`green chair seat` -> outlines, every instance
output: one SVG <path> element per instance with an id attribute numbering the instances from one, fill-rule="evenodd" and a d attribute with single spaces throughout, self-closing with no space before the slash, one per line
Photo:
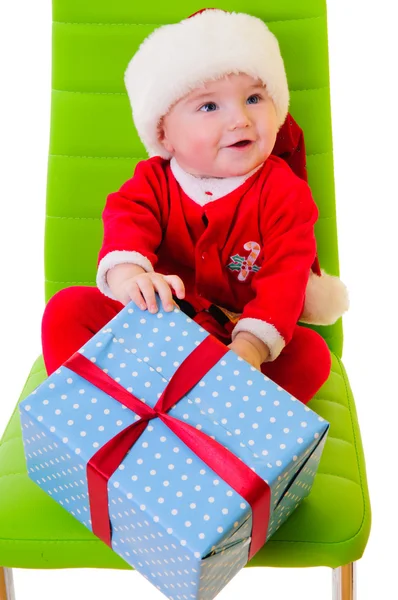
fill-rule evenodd
<path id="1" fill-rule="evenodd" d="M 332 354 L 333 362 L 331 376 L 308 406 L 331 423 L 331 427 L 311 493 L 261 550 L 253 558 L 247 566 L 307 567 L 312 566 L 328 566 L 334 568 L 356 561 L 362 556 L 370 530 L 370 509 L 363 453 L 354 402 L 344 367 L 338 357 Z M 0 443 L 0 566 L 23 568 L 111 568 L 132 569 L 122 559 L 30 480 L 27 474 L 18 412 L 16 407 Z M 43 360 L 40 356 L 35 362 L 21 394 L 21 400 L 34 390 L 46 377 Z"/>

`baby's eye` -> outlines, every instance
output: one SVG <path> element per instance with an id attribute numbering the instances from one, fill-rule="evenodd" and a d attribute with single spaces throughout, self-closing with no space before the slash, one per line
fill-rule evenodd
<path id="1" fill-rule="evenodd" d="M 210 102 L 205 104 L 198 110 L 202 110 L 204 107 L 211 106 L 216 106 L 216 104 L 214 102 Z M 212 112 L 214 111 L 209 111 L 205 110 L 204 112 Z"/>
<path id="2" fill-rule="evenodd" d="M 250 100 L 250 98 L 258 98 L 259 101 L 261 98 L 262 97 L 258 94 L 253 94 L 255 95 L 250 96 L 248 100 Z"/>

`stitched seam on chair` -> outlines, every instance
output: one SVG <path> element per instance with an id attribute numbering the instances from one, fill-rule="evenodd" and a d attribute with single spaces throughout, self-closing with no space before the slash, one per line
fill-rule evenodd
<path id="1" fill-rule="evenodd" d="M 105 159 L 128 160 L 143 160 L 146 158 L 143 156 L 96 156 L 76 155 L 54 154 L 49 154 L 50 157 L 74 158 L 83 159 Z"/>
<path id="2" fill-rule="evenodd" d="M 325 402 L 330 402 L 328 403 L 336 404 L 348 410 L 348 408 L 347 406 L 336 401 L 331 400 L 319 397 L 315 397 L 314 399 Z"/>
<path id="3" fill-rule="evenodd" d="M 52 88 L 52 91 L 60 93 L 78 94 L 97 95 L 112 95 L 127 96 L 127 92 L 106 92 L 86 91 L 82 91 L 72 90 L 62 89 Z"/>
<path id="4" fill-rule="evenodd" d="M 62 281 L 45 279 L 46 282 L 51 283 L 71 284 L 80 284 L 78 283 L 85 284 L 94 283 L 94 280 L 90 281 Z"/>
<path id="5" fill-rule="evenodd" d="M 0 447 L 0 448 L 10 442 L 16 439 L 19 439 L 19 437 L 18 435 L 7 439 L 1 442 Z M 1 474 L 0 477 L 1 479 Z"/>
<path id="6" fill-rule="evenodd" d="M 333 153 L 332 152 L 332 150 L 327 151 L 318 153 L 307 153 L 306 155 L 307 157 L 312 156 L 319 156 L 329 154 Z"/>
<path id="7" fill-rule="evenodd" d="M 80 543 L 93 542 L 103 544 L 103 542 L 99 539 L 88 540 L 90 539 L 83 540 L 81 539 L 69 540 L 53 540 L 33 539 L 35 540 L 29 539 L 20 538 L 16 539 L 10 539 L 0 538 L 0 542 L 5 543 L 15 543 L 24 542 L 35 543 L 39 542 L 40 544 L 45 543 Z"/>
<path id="8" fill-rule="evenodd" d="M 47 213 L 46 218 L 51 219 L 71 220 L 90 220 L 99 221 L 103 218 L 101 217 L 72 217 L 60 216 L 48 215 Z"/>
<path id="9" fill-rule="evenodd" d="M 335 338 L 340 337 L 336 334 L 334 335 L 329 335 L 326 337 L 330 340 L 337 339 Z M 341 375 L 335 372 L 333 372 L 337 375 L 341 376 Z"/>
<path id="10" fill-rule="evenodd" d="M 7 443 L 13 439 L 15 439 L 15 436 L 11 438 L 7 439 L 4 439 L 10 426 L 11 422 L 14 417 L 14 416 L 18 409 L 19 405 L 19 403 L 18 403 L 11 416 L 9 423 L 4 432 L 3 435 L 2 439 L 0 443 L 0 448 Z"/>
<path id="11" fill-rule="evenodd" d="M 348 445 L 349 445 L 354 448 L 354 445 L 350 442 L 346 440 L 336 437 L 334 437 L 329 435 L 328 434 L 327 439 L 336 440 L 340 442 L 342 442 Z"/>
<path id="12" fill-rule="evenodd" d="M 98 221 L 102 220 L 102 217 L 80 217 L 60 216 L 50 215 L 46 214 L 46 218 L 51 219 L 72 220 L 91 220 Z M 328 216 L 322 216 L 318 218 L 318 222 L 322 220 L 327 220 L 334 219 L 336 215 L 332 215 Z"/>
<path id="13" fill-rule="evenodd" d="M 328 85 L 322 85 L 324 86 L 319 86 L 311 88 L 295 89 L 289 89 L 289 92 L 292 93 L 297 93 L 311 91 L 319 90 L 324 89 L 329 89 L 330 86 Z"/>
<path id="14" fill-rule="evenodd" d="M 112 95 L 119 96 L 124 96 L 128 97 L 127 92 L 104 92 L 85 90 L 86 91 L 52 88 L 53 92 L 61 93 L 89 95 L 97 95 L 114 96 Z M 329 85 L 322 85 L 324 86 L 319 86 L 307 88 L 297 89 L 289 89 L 289 93 L 298 93 L 325 89 L 329 89 Z"/>
<path id="15" fill-rule="evenodd" d="M 58 544 L 80 543 L 78 544 L 87 543 L 95 543 L 102 544 L 103 542 L 97 538 L 92 540 L 88 539 L 62 540 L 26 539 L 20 538 L 16 539 L 10 539 L 0 538 L 0 543 L 17 543 L 22 542 L 46 544 Z M 319 546 L 328 546 L 333 545 L 337 546 L 345 543 L 349 541 L 354 538 L 351 538 L 342 542 L 327 542 L 309 541 L 283 540 L 279 540 L 271 539 L 268 543 L 276 544 L 280 543 L 287 544 L 294 544 L 301 545 L 316 544 Z"/>
<path id="16" fill-rule="evenodd" d="M 316 475 L 320 474 L 322 475 L 326 475 L 335 477 L 349 481 L 360 487 L 360 484 L 356 481 L 350 478 L 343 476 L 337 475 L 332 473 L 320 471 L 318 470 Z"/>
<path id="17" fill-rule="evenodd" d="M 128 26 L 132 27 L 147 26 L 160 27 L 164 25 L 168 25 L 172 23 L 123 23 L 101 22 L 73 22 L 55 21 L 55 20 L 51 23 L 71 26 L 85 26 L 89 25 L 102 26 Z M 270 23 L 274 23 L 297 22 L 307 20 L 318 20 L 326 17 L 326 13 L 316 16 L 294 18 L 277 20 L 263 20 L 266 24 Z"/>
<path id="18" fill-rule="evenodd" d="M 38 371 L 31 372 L 30 377 L 32 377 L 32 376 L 42 372 L 44 372 L 42 371 L 46 372 L 46 369 L 42 367 L 37 370 Z"/>
<path id="19" fill-rule="evenodd" d="M 70 155 L 55 153 L 50 153 L 48 157 L 57 157 L 79 159 L 99 159 L 122 160 L 148 160 L 144 155 L 140 156 L 100 156 L 78 155 Z M 307 157 L 314 156 L 319 156 L 328 154 L 332 154 L 332 150 L 316 153 L 307 153 L 306 155 Z"/>
<path id="20" fill-rule="evenodd" d="M 0 448 L 7 443 L 12 440 L 19 436 L 17 436 L 11 437 L 13 438 L 4 439 L 10 426 L 11 422 L 13 419 L 15 414 L 19 409 L 19 405 L 20 403 L 18 402 L 13 412 L 9 421 L 9 423 L 4 432 L 3 435 L 2 439 L 0 443 Z M 22 392 L 23 393 L 24 389 Z"/>

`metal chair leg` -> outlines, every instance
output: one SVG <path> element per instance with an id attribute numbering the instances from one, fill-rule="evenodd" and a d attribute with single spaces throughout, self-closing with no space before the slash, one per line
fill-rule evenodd
<path id="1" fill-rule="evenodd" d="M 0 567 L 0 600 L 15 600 L 15 593 L 14 589 L 13 580 L 12 569 L 8 568 Z"/>
<path id="2" fill-rule="evenodd" d="M 332 576 L 333 578 L 333 600 L 356 600 L 356 563 L 354 562 L 340 567 L 333 570 Z"/>

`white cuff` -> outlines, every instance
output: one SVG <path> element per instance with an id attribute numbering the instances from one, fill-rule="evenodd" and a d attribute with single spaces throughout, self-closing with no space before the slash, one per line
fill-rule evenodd
<path id="1" fill-rule="evenodd" d="M 236 326 L 231 333 L 232 342 L 240 331 L 246 331 L 253 334 L 267 345 L 270 351 L 270 355 L 266 362 L 274 361 L 279 355 L 285 346 L 285 341 L 276 328 L 271 324 L 259 319 L 251 318 L 244 318 L 239 320 Z"/>
<path id="2" fill-rule="evenodd" d="M 143 268 L 147 272 L 153 272 L 154 270 L 152 265 L 148 258 L 138 252 L 132 251 L 112 251 L 105 255 L 99 263 L 96 278 L 96 284 L 99 290 L 106 296 L 114 300 L 117 300 L 112 293 L 106 281 L 106 272 L 118 264 L 128 263 L 137 265 Z"/>

